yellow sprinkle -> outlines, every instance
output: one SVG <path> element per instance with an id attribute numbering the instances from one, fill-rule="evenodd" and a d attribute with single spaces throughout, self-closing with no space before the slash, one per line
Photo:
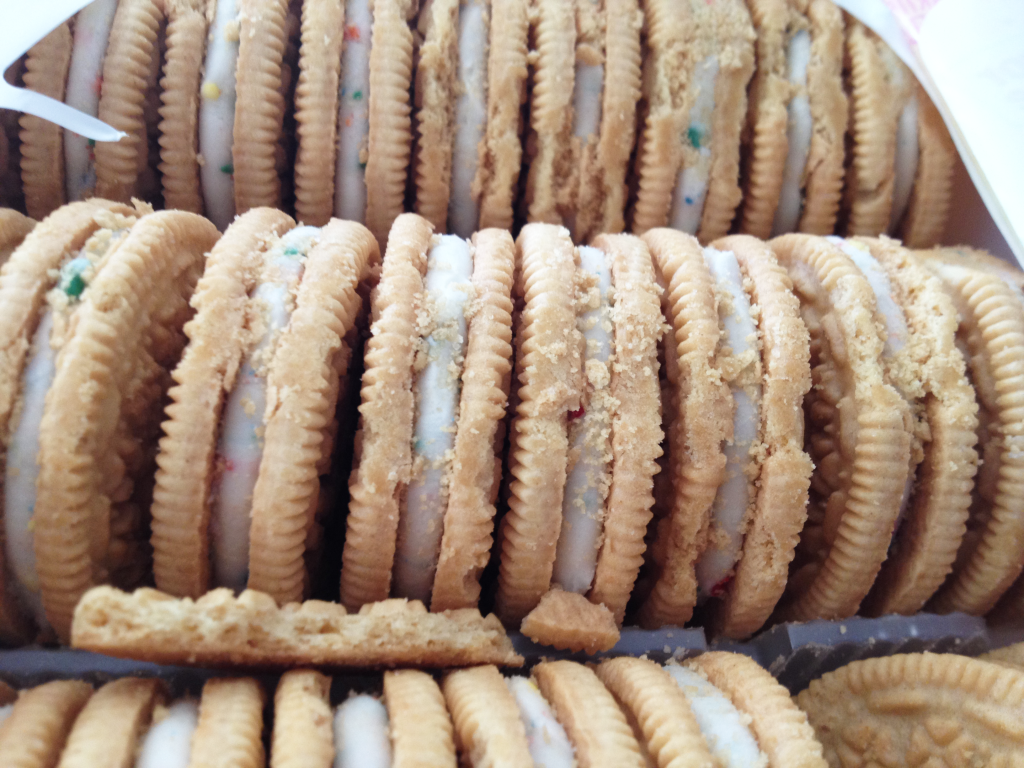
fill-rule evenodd
<path id="1" fill-rule="evenodd" d="M 204 99 L 215 100 L 219 98 L 220 94 L 220 90 L 216 83 L 209 81 L 202 84 L 201 93 Z"/>

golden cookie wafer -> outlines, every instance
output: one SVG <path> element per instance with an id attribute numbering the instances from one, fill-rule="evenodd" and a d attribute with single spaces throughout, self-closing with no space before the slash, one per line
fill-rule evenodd
<path id="1" fill-rule="evenodd" d="M 643 17 L 637 0 L 609 0 L 604 3 L 603 30 L 604 86 L 601 98 L 601 119 L 600 132 L 596 142 L 589 141 L 582 151 L 579 163 L 579 188 L 575 211 L 574 239 L 578 242 L 587 242 L 600 233 L 617 233 L 625 230 L 626 174 L 635 141 L 637 104 L 641 94 L 641 62 L 640 35 Z M 577 15 L 585 8 L 597 8 L 598 4 L 587 3 L 578 5 Z"/>
<path id="2" fill-rule="evenodd" d="M 806 714 L 824 748 L 824 755 L 830 766 L 907 765 L 1018 765 L 1024 739 L 1020 716 L 1024 701 L 1024 672 L 955 654 L 904 654 L 858 661 L 823 676 L 795 698 Z"/>
<path id="3" fill-rule="evenodd" d="M 376 237 L 382 248 L 386 245 L 392 225 L 402 212 L 412 144 L 410 92 L 412 84 L 414 44 L 413 35 L 407 20 L 415 10 L 416 3 L 411 0 L 375 0 L 373 10 L 374 15 L 370 61 L 370 83 L 368 152 L 365 171 L 366 185 L 366 224 Z"/>
<path id="4" fill-rule="evenodd" d="M 6 446 L 11 440 L 12 418 L 21 403 L 22 374 L 45 299 L 45 294 L 52 284 L 51 272 L 57 270 L 67 254 L 77 252 L 110 215 L 121 217 L 127 227 L 139 212 L 126 206 L 105 201 L 75 202 L 60 208 L 29 232 L 0 269 L 0 303 L 5 309 L 0 315 L 0 440 Z M 0 568 L 0 638 L 5 642 L 27 642 L 31 637 L 31 625 L 13 593 L 13 585 L 5 568 Z M 16 219 L 22 227 L 28 220 L 18 214 Z"/>
<path id="5" fill-rule="evenodd" d="M 920 252 L 927 266 L 942 279 L 961 318 L 957 341 L 962 345 L 979 406 L 981 461 L 967 530 L 958 552 L 952 575 L 927 606 L 935 612 L 963 611 L 980 615 L 990 610 L 1021 572 L 1024 543 L 1024 455 L 1019 448 L 1024 432 L 1024 415 L 1017 404 L 1024 391 L 1024 310 L 1018 290 L 997 273 L 968 266 L 962 257 L 936 251 Z"/>
<path id="6" fill-rule="evenodd" d="M 431 224 L 415 214 L 399 216 L 392 230 L 393 240 L 384 257 L 380 282 L 373 295 L 371 337 L 366 343 L 360 407 L 360 434 L 357 438 L 358 465 L 350 477 L 350 499 L 341 578 L 341 602 L 351 609 L 388 597 L 397 536 L 400 491 L 408 483 L 412 470 L 411 448 L 414 412 L 413 373 L 424 293 L 423 282 L 431 236 Z"/>
<path id="7" fill-rule="evenodd" d="M 26 113 L 19 118 L 21 129 L 21 171 L 27 212 L 32 218 L 41 219 L 65 203 L 64 175 L 63 128 L 42 118 Z M 69 23 L 63 22 L 30 49 L 25 63 L 24 84 L 26 88 L 63 102 L 71 56 L 72 38 Z"/>
<path id="8" fill-rule="evenodd" d="M 12 209 L 0 208 L 0 268 L 7 261 L 13 252 L 36 225 L 36 221 Z"/>
<path id="9" fill-rule="evenodd" d="M 159 589 L 177 596 L 199 597 L 209 589 L 210 557 L 209 551 L 210 489 L 213 481 L 220 414 L 243 357 L 242 338 L 247 320 L 248 297 L 259 277 L 263 255 L 274 237 L 293 227 L 294 221 L 282 212 L 260 207 L 240 216 L 217 242 L 206 259 L 206 268 L 189 303 L 197 312 L 184 329 L 190 342 L 172 375 L 175 383 L 168 392 L 171 401 L 164 424 L 151 510 L 155 581 Z"/>
<path id="10" fill-rule="evenodd" d="M 807 23 L 797 4 L 786 0 L 750 0 L 749 5 L 752 22 L 756 31 L 756 71 L 751 85 L 744 151 L 744 168 L 745 186 L 741 210 L 740 231 L 762 239 L 769 238 L 782 186 L 788 148 L 787 127 L 788 123 L 787 104 L 796 94 L 788 79 L 787 50 L 793 35 Z"/>
<path id="11" fill-rule="evenodd" d="M 810 334 L 812 386 L 804 405 L 811 422 L 807 430 L 807 450 L 817 466 L 812 477 L 807 520 L 793 565 L 786 593 L 776 614 L 783 620 L 847 617 L 855 613 L 874 581 L 887 552 L 910 468 L 911 416 L 905 400 L 885 379 L 880 359 L 884 342 L 875 320 L 875 298 L 867 281 L 840 249 L 823 239 L 804 235 L 785 235 L 770 242 L 780 262 L 788 271 L 801 302 L 801 313 Z"/>
<path id="12" fill-rule="evenodd" d="M 187 303 L 202 266 L 202 257 L 220 236 L 212 224 L 195 214 L 167 211 L 147 215 L 139 221 L 99 269 L 61 342 L 56 368 L 39 431 L 39 479 L 34 514 L 34 542 L 42 600 L 50 623 L 62 639 L 69 636 L 72 613 L 79 597 L 91 586 L 111 578 L 130 583 L 139 577 L 133 571 L 145 548 L 136 539 L 145 497 L 148 441 L 158 435 L 161 401 L 170 379 L 166 369 L 175 363 L 185 343 L 181 328 L 190 311 Z"/>
<path id="13" fill-rule="evenodd" d="M 487 229 L 473 235 L 475 310 L 469 329 L 468 343 L 463 370 L 458 427 L 448 503 L 445 511 L 441 544 L 431 599 L 431 609 L 435 611 L 476 606 L 480 596 L 480 576 L 490 557 L 496 500 L 500 480 L 504 436 L 504 422 L 512 371 L 512 305 L 511 294 L 515 261 L 515 246 L 508 231 Z"/>
<path id="14" fill-rule="evenodd" d="M 573 745 L 580 768 L 596 768 L 600 766 L 644 766 L 646 762 L 640 745 L 628 721 L 612 695 L 593 671 L 586 666 L 570 661 L 542 662 L 533 668 L 533 675 L 544 697 L 551 705 L 559 721 L 564 727 Z"/>
<path id="15" fill-rule="evenodd" d="M 452 165 L 453 142 L 455 137 L 455 107 L 459 92 L 458 62 L 459 52 L 459 0 L 435 0 L 425 6 L 419 16 L 419 32 L 424 40 L 418 52 L 415 77 L 416 141 L 414 161 L 415 211 L 432 223 L 436 231 L 446 231 L 447 225 Z"/>
<path id="16" fill-rule="evenodd" d="M 443 678 L 442 689 L 454 726 L 455 741 L 458 753 L 475 766 L 491 765 L 497 768 L 532 768 L 533 763 L 529 750 L 525 731 L 516 702 L 500 672 L 493 666 L 481 666 L 450 672 Z"/>
<path id="17" fill-rule="evenodd" d="M 253 678 L 217 678 L 209 680 L 204 684 L 200 703 L 198 723 L 192 737 L 189 765 L 193 768 L 264 768 L 265 758 L 262 736 L 263 730 L 263 710 L 266 698 L 262 687 Z"/>
<path id="18" fill-rule="evenodd" d="M 572 197 L 578 183 L 577 158 L 573 150 L 572 134 L 573 96 L 576 37 L 576 24 L 574 4 L 553 0 L 538 0 L 535 6 L 536 17 L 531 19 L 534 55 L 532 87 L 530 99 L 530 124 L 527 142 L 528 164 L 524 203 L 528 221 L 561 224 L 565 215 L 571 212 Z"/>
<path id="19" fill-rule="evenodd" d="M 479 229 L 498 228 L 508 229 L 512 228 L 522 157 L 522 106 L 526 99 L 529 18 L 529 4 L 523 0 L 491 0 L 491 28 L 499 33 L 490 35 L 488 58 L 487 122 L 484 138 L 480 145 L 477 175 L 473 183 L 474 194 L 480 195 Z"/>
<path id="20" fill-rule="evenodd" d="M 562 650 L 583 651 L 589 654 L 611 650 L 618 641 L 620 633 L 613 614 L 603 605 L 592 603 L 583 595 L 554 587 L 543 596 L 538 604 L 524 619 L 521 626 L 521 632 L 535 642 Z"/>
<path id="21" fill-rule="evenodd" d="M 578 257 L 566 230 L 552 225 L 537 224 L 524 226 L 516 242 L 517 254 L 515 293 L 523 308 L 516 320 L 516 346 L 515 377 L 518 403 L 512 423 L 509 456 L 509 509 L 501 525 L 501 554 L 496 611 L 508 624 L 517 624 L 539 601 L 550 585 L 561 521 L 562 500 L 568 457 L 567 419 L 569 412 L 578 407 L 581 369 L 581 335 L 577 329 L 574 295 Z"/>
<path id="22" fill-rule="evenodd" d="M 329 699 L 331 679 L 317 671 L 297 669 L 284 673 L 278 683 L 274 698 L 274 716 L 270 763 L 271 768 L 329 768 L 333 763 L 335 750 L 332 726 L 332 714 Z"/>
<path id="23" fill-rule="evenodd" d="M 712 277 L 696 238 L 674 230 L 658 229 L 646 233 L 643 239 L 650 249 L 659 283 L 663 286 L 662 309 L 671 330 L 666 335 L 664 347 L 666 376 L 672 393 L 671 402 L 666 401 L 663 419 L 666 427 L 668 464 L 673 497 L 667 508 L 654 510 L 661 515 L 652 552 L 655 568 L 655 585 L 639 610 L 638 621 L 642 626 L 682 625 L 691 618 L 696 599 L 695 561 L 703 548 L 713 502 L 725 474 L 726 459 L 721 445 L 731 434 L 733 418 L 730 392 L 714 368 L 720 332 Z"/>
<path id="24" fill-rule="evenodd" d="M 867 247 L 888 278 L 892 297 L 905 317 L 909 332 L 906 346 L 894 355 L 889 368 L 890 379 L 907 398 L 915 412 L 915 454 L 923 451 L 905 518 L 895 533 L 894 544 L 863 609 L 870 614 L 911 613 L 918 611 L 948 576 L 964 533 L 977 465 L 977 406 L 961 352 L 956 346 L 957 310 L 938 280 L 905 249 L 889 239 L 858 239 L 853 242 L 859 247 Z"/>
<path id="25" fill-rule="evenodd" d="M 11 713 L 0 727 L 0 753 L 3 757 L 5 765 L 20 768 L 52 768 L 56 765 L 74 721 L 93 693 L 92 686 L 82 681 L 52 681 L 20 693 Z"/>
<path id="26" fill-rule="evenodd" d="M 681 687 L 657 664 L 647 659 L 622 657 L 602 662 L 594 671 L 635 725 L 635 731 L 645 739 L 647 751 L 657 766 L 702 767 L 716 764 L 695 719 L 688 700 Z"/>
<path id="27" fill-rule="evenodd" d="M 798 231 L 826 236 L 834 230 L 842 196 L 845 171 L 845 137 L 849 120 L 850 106 L 842 83 L 844 22 L 841 10 L 831 0 L 810 0 L 807 12 L 811 27 L 811 56 L 807 71 L 807 92 L 814 127 L 806 167 L 806 179 L 803 196 L 803 209 L 798 226 Z"/>
<path id="28" fill-rule="evenodd" d="M 708 652 L 695 658 L 687 664 L 702 674 L 717 688 L 724 693 L 749 720 L 749 724 L 763 752 L 768 756 L 770 766 L 780 768 L 787 766 L 803 768 L 826 768 L 821 745 L 817 740 L 805 714 L 793 702 L 788 692 L 771 674 L 752 659 L 742 654 L 722 652 Z"/>
<path id="29" fill-rule="evenodd" d="M 768 246 L 750 237 L 735 236 L 716 241 L 714 247 L 733 252 L 751 287 L 751 300 L 756 304 L 763 369 L 759 438 L 764 454 L 758 457 L 757 493 L 747 525 L 742 552 L 721 602 L 715 606 L 710 625 L 713 633 L 736 638 L 745 637 L 763 626 L 784 591 L 796 545 L 807 517 L 806 502 L 813 465 L 803 448 L 804 430 L 802 402 L 811 385 L 808 332 L 800 316 L 800 305 L 792 289 L 792 282 Z"/>
<path id="30" fill-rule="evenodd" d="M 343 41 L 344 3 L 334 0 L 307 0 L 303 3 L 298 83 L 295 92 L 295 112 L 297 151 L 294 167 L 296 217 L 300 222 L 314 226 L 324 226 L 333 214 L 339 88 Z"/>
<path id="31" fill-rule="evenodd" d="M 918 167 L 909 203 L 899 234 L 908 248 L 929 248 L 938 244 L 942 239 L 952 198 L 953 171 L 957 155 L 955 146 L 938 111 L 919 84 L 917 88 L 918 112 L 918 136 L 919 150 Z"/>
<path id="32" fill-rule="evenodd" d="M 269 593 L 281 604 L 300 600 L 308 583 L 304 556 L 320 489 L 320 476 L 328 471 L 332 446 L 334 421 L 340 382 L 347 377 L 352 332 L 364 302 L 359 289 L 365 285 L 378 259 L 377 245 L 367 228 L 355 223 L 335 220 L 322 229 L 319 240 L 307 256 L 293 314 L 277 345 L 267 380 L 268 415 L 265 420 L 263 453 L 252 502 L 248 586 Z"/>
<path id="33" fill-rule="evenodd" d="M 743 197 L 739 182 L 740 135 L 747 109 L 747 85 L 754 71 L 754 44 L 755 34 L 746 5 L 740 0 L 720 0 L 714 4 L 718 72 L 715 82 L 714 109 L 711 128 L 711 157 L 706 196 L 697 237 L 705 243 L 728 234 L 736 210 Z M 693 144 L 692 134 L 688 140 Z"/>
<path id="34" fill-rule="evenodd" d="M 913 76 L 886 43 L 855 19 L 848 18 L 846 53 L 851 107 L 850 126 L 852 149 L 847 173 L 844 206 L 846 213 L 845 232 L 850 235 L 876 235 L 887 231 L 893 202 L 897 129 L 901 111 L 913 92 Z"/>
<path id="35" fill-rule="evenodd" d="M 164 0 L 167 10 L 166 51 L 160 90 L 159 130 L 160 162 L 159 167 L 165 208 L 203 213 L 197 142 L 200 80 L 202 64 L 206 47 L 208 22 L 206 8 L 215 0 Z"/>
<path id="36" fill-rule="evenodd" d="M 236 100 L 232 150 L 236 212 L 241 213 L 258 206 L 279 207 L 281 199 L 281 182 L 278 174 L 276 157 L 285 113 L 285 99 L 282 93 L 283 64 L 287 42 L 286 24 L 289 0 L 239 0 L 239 45 L 236 69 Z"/>
<path id="37" fill-rule="evenodd" d="M 348 614 L 341 605 L 312 600 L 279 608 L 270 596 L 248 589 L 237 598 L 226 588 L 211 591 L 198 600 L 176 599 L 146 587 L 129 594 L 111 587 L 95 587 L 83 597 L 76 610 L 73 632 L 73 646 L 118 656 L 167 663 L 277 667 L 291 666 L 382 667 L 413 665 L 428 667 L 451 667 L 487 663 L 520 666 L 523 658 L 515 653 L 499 621 L 494 616 L 483 617 L 475 608 L 429 614 L 420 602 L 395 599 L 365 606 L 358 614 Z"/>
<path id="38" fill-rule="evenodd" d="M 149 724 L 154 707 L 163 696 L 163 684 L 155 678 L 124 677 L 107 683 L 93 694 L 75 721 L 60 758 L 58 768 L 91 768 L 98 765 L 127 765 L 133 760 L 139 745 L 140 732 Z"/>
<path id="39" fill-rule="evenodd" d="M 98 142 L 95 147 L 96 196 L 126 202 L 136 196 L 149 197 L 150 190 L 144 189 L 147 169 L 156 162 L 150 155 L 148 133 L 158 117 L 147 108 L 158 86 L 161 51 L 160 38 L 163 25 L 174 31 L 180 18 L 183 22 L 176 37 L 166 37 L 165 60 L 174 65 L 160 84 L 168 130 L 187 130 L 189 110 L 193 110 L 198 84 L 186 73 L 199 66 L 195 57 L 197 42 L 205 39 L 205 30 L 197 40 L 198 24 L 205 29 L 204 8 L 199 0 L 181 0 L 164 4 L 158 0 L 126 0 L 119 2 L 110 33 L 103 68 L 102 88 L 98 108 L 98 118 L 129 135 L 117 142 Z M 187 142 L 192 134 L 177 137 Z M 172 177 L 177 164 L 171 165 Z"/>
<path id="40" fill-rule="evenodd" d="M 395 768 L 412 768 L 416 766 L 435 766 L 439 768 L 454 768 L 457 764 L 452 722 L 445 704 L 445 699 L 436 681 L 426 673 L 416 670 L 387 671 L 384 675 L 384 699 L 388 710 L 389 726 L 393 753 L 392 764 Z"/>
<path id="41" fill-rule="evenodd" d="M 651 254 L 643 240 L 627 235 L 599 235 L 593 243 L 610 258 L 615 297 L 611 318 L 614 332 L 614 358 L 610 388 L 611 396 L 617 403 L 612 420 L 612 472 L 603 525 L 603 541 L 598 555 L 593 583 L 588 596 L 593 603 L 606 606 L 620 625 L 646 550 L 644 535 L 652 516 L 654 476 L 659 471 L 657 461 L 662 454 L 661 401 L 658 379 L 658 345 L 663 334 L 664 322 L 661 312 L 661 289 L 657 283 Z"/>

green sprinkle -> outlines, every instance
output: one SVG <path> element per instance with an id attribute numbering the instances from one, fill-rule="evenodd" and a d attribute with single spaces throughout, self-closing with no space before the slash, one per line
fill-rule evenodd
<path id="1" fill-rule="evenodd" d="M 232 162 L 219 167 L 221 172 L 227 174 L 233 174 L 234 170 Z"/>
<path id="2" fill-rule="evenodd" d="M 71 277 L 64 290 L 66 294 L 71 297 L 79 297 L 85 289 L 86 285 L 85 281 L 80 274 L 76 274 Z"/>
<path id="3" fill-rule="evenodd" d="M 702 132 L 698 127 L 690 126 L 687 132 L 688 140 L 693 148 L 701 148 Z"/>
<path id="4" fill-rule="evenodd" d="M 292 256 L 299 255 L 299 249 L 293 246 L 289 246 L 284 249 L 283 254 L 287 256 Z"/>
<path id="5" fill-rule="evenodd" d="M 358 90 L 353 92 L 352 98 L 357 101 L 362 99 L 362 90 Z"/>
<path id="6" fill-rule="evenodd" d="M 360 162 L 359 165 L 360 169 L 364 171 L 365 171 L 367 164 L 366 162 Z"/>
<path id="7" fill-rule="evenodd" d="M 87 143 L 90 148 L 95 148 L 96 144 L 95 140 L 91 139 L 87 139 Z"/>

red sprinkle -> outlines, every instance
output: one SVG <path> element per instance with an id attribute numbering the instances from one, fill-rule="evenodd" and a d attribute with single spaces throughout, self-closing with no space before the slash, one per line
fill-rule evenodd
<path id="1" fill-rule="evenodd" d="M 346 40 L 355 40 L 357 41 L 361 39 L 361 33 L 359 27 L 356 25 L 349 25 L 345 27 L 344 38 Z"/>
<path id="2" fill-rule="evenodd" d="M 729 576 L 724 578 L 713 586 L 710 592 L 710 597 L 720 597 L 724 594 L 727 587 L 733 579 L 733 576 Z"/>
<path id="3" fill-rule="evenodd" d="M 585 412 L 585 408 L 581 405 L 579 408 L 573 411 L 569 412 L 568 417 L 570 421 L 577 419 L 583 416 Z"/>

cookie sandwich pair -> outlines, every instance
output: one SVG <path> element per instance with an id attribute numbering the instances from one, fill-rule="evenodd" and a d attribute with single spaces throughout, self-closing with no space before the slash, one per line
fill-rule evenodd
<path id="1" fill-rule="evenodd" d="M 142 582 L 150 568 L 146 540 L 155 442 L 158 436 L 162 400 L 169 384 L 168 370 L 175 364 L 185 343 L 182 327 L 191 314 L 188 301 L 202 268 L 203 257 L 219 236 L 210 223 L 192 213 L 157 212 L 96 200 L 64 206 L 36 226 L 0 269 L 0 334 L 4 351 L 0 364 L 0 427 L 4 436 L 4 453 L 2 634 L 6 640 L 25 640 L 39 633 L 67 639 L 73 610 L 79 597 L 92 585 L 111 582 L 130 587 Z"/>
<path id="2" fill-rule="evenodd" d="M 148 768 L 169 764 L 199 766 L 226 759 L 233 765 L 254 768 L 265 765 L 262 736 L 265 695 L 261 685 L 251 678 L 214 678 L 205 682 L 199 700 L 188 695 L 173 697 L 165 684 L 154 678 L 125 677 L 108 682 L 95 690 L 89 683 L 76 680 L 56 680 L 22 691 L 13 703 L 0 708 L 0 750 L 11 765 L 51 765 L 63 768 L 83 768 L 104 762 Z"/>
<path id="3" fill-rule="evenodd" d="M 196 315 L 185 328 L 188 344 L 172 375 L 174 381 L 158 455 L 152 510 L 152 543 L 156 586 L 171 595 L 198 597 L 215 587 L 260 589 L 283 603 L 301 600 L 310 590 L 310 572 L 319 551 L 322 518 L 333 507 L 332 460 L 335 444 L 352 433 L 338 407 L 350 385 L 352 359 L 361 347 L 359 329 L 379 258 L 376 241 L 363 225 L 333 219 L 321 228 L 300 225 L 281 211 L 258 207 L 237 218 L 209 254 L 192 302 Z"/>

